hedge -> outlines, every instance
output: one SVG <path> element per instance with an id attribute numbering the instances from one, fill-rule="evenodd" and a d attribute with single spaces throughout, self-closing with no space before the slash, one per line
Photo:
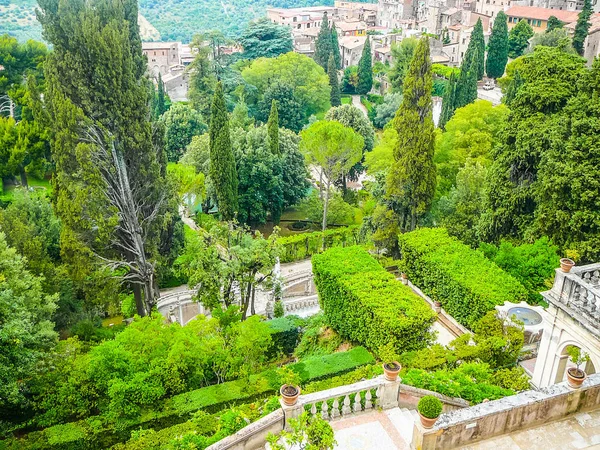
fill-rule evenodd
<path id="1" fill-rule="evenodd" d="M 282 352 L 287 355 L 292 354 L 297 346 L 299 338 L 299 328 L 296 324 L 294 319 L 287 317 L 282 317 L 267 321 L 271 333 L 272 343 L 269 354 L 275 357 L 278 353 Z"/>
<path id="2" fill-rule="evenodd" d="M 472 249 L 447 233 L 444 228 L 423 228 L 399 236 L 399 244 L 402 257 L 401 267 L 411 281 L 433 299 L 441 302 L 444 309 L 462 324 L 470 328 L 474 323 L 497 305 L 502 305 L 506 301 L 518 303 L 527 299 L 527 291 L 517 280 L 490 261 L 481 253 Z"/>
<path id="3" fill-rule="evenodd" d="M 375 352 L 390 342 L 398 352 L 420 349 L 427 345 L 432 339 L 430 328 L 436 316 L 426 302 L 397 280 L 389 273 L 362 247 L 332 248 L 321 255 L 313 255 L 312 264 L 321 306 L 329 323 L 342 337 L 361 344 Z"/>
<path id="4" fill-rule="evenodd" d="M 292 262 L 308 258 L 321 252 L 323 240 L 323 232 L 313 232 L 278 238 L 278 242 L 281 246 L 280 262 L 285 263 Z M 331 229 L 324 231 L 325 241 L 325 249 L 339 246 L 356 245 L 364 242 L 359 232 L 359 226 L 356 225 L 347 227 Z"/>
<path id="5" fill-rule="evenodd" d="M 277 371 L 271 369 L 246 379 L 232 381 L 210 386 L 174 396 L 166 401 L 162 411 L 149 411 L 137 422 L 117 430 L 97 416 L 76 422 L 53 426 L 41 431 L 29 433 L 25 438 L 0 441 L 0 449 L 20 449 L 24 448 L 42 450 L 50 449 L 73 450 L 92 448 L 107 448 L 115 444 L 128 440 L 132 430 L 151 428 L 160 429 L 177 425 L 189 419 L 194 412 L 201 410 L 212 413 L 235 405 L 249 402 L 277 392 L 281 384 Z M 364 347 L 357 347 L 348 351 L 329 355 L 309 358 L 287 366 L 300 375 L 301 383 L 320 380 L 344 374 L 362 366 L 375 363 L 373 357 Z"/>
<path id="6" fill-rule="evenodd" d="M 457 78 L 460 74 L 460 69 L 458 68 L 452 67 L 442 64 L 437 63 L 432 65 L 432 72 L 433 74 L 448 80 L 453 73 Z"/>

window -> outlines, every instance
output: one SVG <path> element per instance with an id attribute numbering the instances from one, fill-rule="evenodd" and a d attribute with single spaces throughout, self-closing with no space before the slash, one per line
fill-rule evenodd
<path id="1" fill-rule="evenodd" d="M 309 22 L 307 25 L 307 28 L 310 28 L 311 26 L 311 25 Z"/>
<path id="2" fill-rule="evenodd" d="M 165 54 L 164 50 L 163 52 L 162 50 L 162 56 L 166 55 Z"/>
<path id="3" fill-rule="evenodd" d="M 155 52 L 154 50 L 153 55 L 156 56 L 156 51 Z"/>
<path id="4" fill-rule="evenodd" d="M 293 22 L 297 22 L 297 17 L 293 17 Z"/>

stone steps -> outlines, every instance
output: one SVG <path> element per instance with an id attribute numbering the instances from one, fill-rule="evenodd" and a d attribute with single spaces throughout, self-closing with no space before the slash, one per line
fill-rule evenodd
<path id="1" fill-rule="evenodd" d="M 420 419 L 417 410 L 410 410 L 406 408 L 393 408 L 385 411 L 386 414 L 407 445 L 410 445 L 412 441 L 413 430 L 415 421 Z"/>

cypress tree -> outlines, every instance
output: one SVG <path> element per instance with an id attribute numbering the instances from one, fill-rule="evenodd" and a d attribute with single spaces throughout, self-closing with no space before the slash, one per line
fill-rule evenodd
<path id="1" fill-rule="evenodd" d="M 332 50 L 335 62 L 335 66 L 337 70 L 341 70 L 341 56 L 340 52 L 338 35 L 337 30 L 335 24 L 332 24 L 331 28 Z"/>
<path id="2" fill-rule="evenodd" d="M 334 55 L 332 54 L 329 59 L 328 65 L 328 69 L 329 83 L 331 88 L 330 101 L 332 107 L 336 107 L 341 105 L 341 96 L 340 92 L 338 74 L 337 70 L 335 66 Z"/>
<path id="3" fill-rule="evenodd" d="M 456 79 L 456 75 L 452 73 L 448 82 L 445 88 L 442 103 L 442 109 L 438 125 L 440 129 L 445 129 L 446 124 L 452 117 L 454 113 L 455 109 L 455 97 L 457 80 Z"/>
<path id="4" fill-rule="evenodd" d="M 506 94 L 502 99 L 505 104 L 509 106 L 516 96 L 520 87 L 524 84 L 524 80 L 522 78 L 519 70 L 515 70 L 514 76 L 507 89 Z"/>
<path id="5" fill-rule="evenodd" d="M 388 175 L 386 194 L 388 202 L 398 218 L 399 228 L 404 231 L 415 229 L 418 219 L 428 211 L 433 200 L 436 186 L 436 168 L 433 160 L 435 138 L 431 96 L 432 84 L 431 63 L 428 38 L 424 38 L 419 41 L 404 81 L 403 101 L 394 119 L 394 125 L 398 132 L 397 144 L 393 151 L 394 163 Z"/>
<path id="6" fill-rule="evenodd" d="M 209 173 L 216 193 L 218 209 L 223 220 L 234 220 L 238 207 L 238 180 L 235 162 L 230 135 L 229 119 L 224 96 L 222 83 L 218 82 L 216 87 L 211 109 L 211 118 L 209 131 L 210 145 L 210 164 Z"/>
<path id="7" fill-rule="evenodd" d="M 372 59 L 370 42 L 369 37 L 367 37 L 363 50 L 361 58 L 358 65 L 358 82 L 357 93 L 361 95 L 366 95 L 372 90 L 373 80 Z"/>
<path id="8" fill-rule="evenodd" d="M 138 314 L 143 315 L 149 312 L 157 298 L 155 264 L 149 259 L 156 256 L 163 245 L 162 230 L 171 226 L 155 219 L 165 217 L 169 212 L 171 199 L 165 189 L 166 184 L 159 159 L 164 149 L 154 147 L 148 100 L 148 86 L 137 21 L 137 1 L 97 0 L 93 2 L 70 2 L 66 8 L 61 0 L 40 0 L 38 18 L 43 28 L 44 36 L 55 48 L 45 61 L 47 111 L 52 121 L 51 149 L 56 168 L 54 179 L 55 194 L 54 207 L 62 223 L 61 248 L 74 279 L 86 279 L 90 273 L 90 254 L 99 255 L 107 266 L 124 271 L 124 279 L 132 283 Z"/>
<path id="9" fill-rule="evenodd" d="M 553 16 L 548 17 L 547 27 L 545 31 L 547 33 L 548 33 L 555 29 L 560 29 L 564 27 L 564 22 L 560 21 L 557 17 Z"/>
<path id="10" fill-rule="evenodd" d="M 157 94 L 155 109 L 154 114 L 157 119 L 166 111 L 165 92 L 164 83 L 163 83 L 161 74 L 159 72 L 157 87 L 157 91 L 156 96 Z"/>
<path id="11" fill-rule="evenodd" d="M 473 47 L 473 50 L 477 50 L 476 57 L 477 64 L 476 65 L 477 71 L 476 75 L 478 80 L 482 80 L 484 75 L 485 61 L 485 41 L 483 32 L 483 28 L 481 19 L 478 20 L 471 35 L 471 39 L 468 48 Z"/>
<path id="12" fill-rule="evenodd" d="M 591 0 L 584 0 L 584 5 L 582 11 L 579 13 L 578 18 L 574 32 L 572 43 L 573 47 L 577 52 L 581 56 L 583 56 L 585 51 L 584 44 L 591 24 L 589 21 L 592 13 Z"/>
<path id="13" fill-rule="evenodd" d="M 461 67 L 461 71 L 456 89 L 454 106 L 454 110 L 467 105 L 471 103 L 477 99 L 477 77 L 479 64 L 478 57 L 478 50 L 474 48 L 470 58 L 465 58 Z"/>
<path id="14" fill-rule="evenodd" d="M 323 16 L 320 30 L 316 40 L 315 47 L 314 60 L 326 71 L 329 57 L 332 52 L 332 34 L 329 24 L 327 12 L 325 12 Z"/>
<path id="15" fill-rule="evenodd" d="M 277 105 L 277 101 L 273 99 L 270 114 L 267 122 L 267 126 L 269 139 L 269 147 L 272 154 L 276 155 L 280 155 L 279 136 L 279 122 Z"/>
<path id="16" fill-rule="evenodd" d="M 495 20 L 489 42 L 488 52 L 486 64 L 486 71 L 488 77 L 496 79 L 503 76 L 508 59 L 508 35 L 507 18 L 504 12 L 500 11 Z"/>

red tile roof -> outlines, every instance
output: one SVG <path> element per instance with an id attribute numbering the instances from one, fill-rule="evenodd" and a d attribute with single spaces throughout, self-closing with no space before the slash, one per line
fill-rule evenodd
<path id="1" fill-rule="evenodd" d="M 577 20 L 579 12 L 577 11 L 568 11 L 537 7 L 523 6 L 512 6 L 506 11 L 506 15 L 510 17 L 514 17 L 528 19 L 548 20 L 551 15 L 566 23 L 570 23 Z"/>

